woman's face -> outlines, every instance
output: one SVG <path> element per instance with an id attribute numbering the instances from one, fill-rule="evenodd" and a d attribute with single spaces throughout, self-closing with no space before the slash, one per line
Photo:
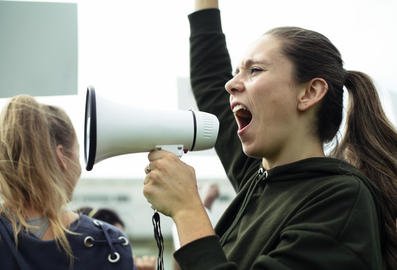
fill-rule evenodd
<path id="1" fill-rule="evenodd" d="M 268 35 L 264 35 L 250 47 L 238 66 L 234 76 L 225 86 L 230 95 L 230 104 L 238 126 L 238 135 L 242 143 L 243 149 L 246 154 L 250 156 L 262 158 L 276 158 L 284 150 L 288 147 L 288 142 L 294 137 L 294 128 L 297 124 L 298 117 L 297 102 L 298 89 L 293 78 L 293 65 L 291 61 L 281 54 L 281 42 L 277 39 Z"/>
<path id="2" fill-rule="evenodd" d="M 72 169 L 74 172 L 74 180 L 76 184 L 79 178 L 80 178 L 81 172 L 81 168 L 79 156 L 79 145 L 76 138 L 75 146 L 74 144 L 74 149 L 72 159 L 73 165 Z"/>

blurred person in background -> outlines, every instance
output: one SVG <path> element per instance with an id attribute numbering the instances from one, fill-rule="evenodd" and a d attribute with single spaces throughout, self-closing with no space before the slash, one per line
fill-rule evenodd
<path id="1" fill-rule="evenodd" d="M 81 207 L 76 210 L 77 213 L 86 215 L 89 217 L 104 221 L 118 228 L 123 231 L 125 231 L 125 224 L 118 213 L 116 211 L 109 208 L 97 208 L 85 207 Z"/>

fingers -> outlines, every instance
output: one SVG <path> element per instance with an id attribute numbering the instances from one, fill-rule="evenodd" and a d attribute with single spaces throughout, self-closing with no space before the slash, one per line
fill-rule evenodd
<path id="1" fill-rule="evenodd" d="M 149 163 L 145 168 L 144 170 L 146 174 L 149 174 L 151 172 L 151 168 Z"/>
<path id="2" fill-rule="evenodd" d="M 148 160 L 151 162 L 160 158 L 165 154 L 166 154 L 166 151 L 157 149 L 153 150 L 148 153 Z"/>
<path id="3" fill-rule="evenodd" d="M 164 150 L 160 150 L 156 149 L 158 150 L 152 150 L 148 155 L 149 164 L 144 168 L 145 174 L 148 175 L 155 170 L 163 173 L 165 169 L 166 170 L 176 166 L 176 164 L 180 163 L 181 161 L 178 156 L 170 152 Z"/>
<path id="4" fill-rule="evenodd" d="M 149 178 L 147 175 L 144 180 L 144 185 L 148 184 L 149 182 Z"/>
<path id="5" fill-rule="evenodd" d="M 148 155 L 148 160 L 151 162 L 160 159 L 164 158 L 179 159 L 179 157 L 175 154 L 168 151 L 163 150 L 159 149 L 155 149 L 155 150 L 150 151 Z"/>
<path id="6" fill-rule="evenodd" d="M 155 270 L 156 264 L 156 257 L 154 256 L 144 256 L 140 257 L 136 257 L 135 260 L 135 264 L 137 268 L 137 270 Z"/>
<path id="7" fill-rule="evenodd" d="M 158 150 L 152 150 L 148 155 L 149 164 L 144 168 L 145 174 L 148 175 L 151 171 L 155 169 L 155 161 L 159 160 L 165 156 L 163 155 L 167 155 L 167 153 L 166 151 Z M 146 179 L 149 177 L 146 177 L 145 180 L 146 183 Z"/>

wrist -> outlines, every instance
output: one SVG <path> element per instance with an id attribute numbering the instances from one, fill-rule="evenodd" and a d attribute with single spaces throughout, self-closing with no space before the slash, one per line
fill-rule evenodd
<path id="1" fill-rule="evenodd" d="M 196 219 L 195 218 L 196 216 L 202 218 L 206 213 L 204 208 L 203 205 L 198 205 L 188 208 L 181 209 L 177 211 L 171 216 L 174 221 L 177 225 L 178 222 L 183 222 L 186 220 Z"/>
<path id="2" fill-rule="evenodd" d="M 206 211 L 202 205 L 198 208 L 186 210 L 180 210 L 172 217 L 176 225 L 178 233 L 180 244 L 182 246 L 195 240 L 208 236 L 215 234 L 211 223 L 209 219 Z"/>
<path id="3" fill-rule="evenodd" d="M 201 10 L 203 9 L 218 8 L 218 0 L 195 0 L 195 8 L 194 6 L 195 11 Z"/>

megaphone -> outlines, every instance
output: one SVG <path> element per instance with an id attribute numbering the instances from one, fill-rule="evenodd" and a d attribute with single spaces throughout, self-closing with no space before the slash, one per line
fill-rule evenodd
<path id="1" fill-rule="evenodd" d="M 86 170 L 90 171 L 96 163 L 111 157 L 130 153 L 147 152 L 157 148 L 168 150 L 174 147 L 179 151 L 185 152 L 209 149 L 214 146 L 218 134 L 219 126 L 219 122 L 216 116 L 212 114 L 200 111 L 178 110 L 152 110 L 141 108 L 136 108 L 106 100 L 95 94 L 95 87 L 89 86 L 86 93 L 84 134 L 84 153 L 86 164 Z"/>

